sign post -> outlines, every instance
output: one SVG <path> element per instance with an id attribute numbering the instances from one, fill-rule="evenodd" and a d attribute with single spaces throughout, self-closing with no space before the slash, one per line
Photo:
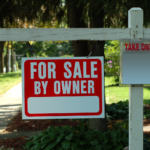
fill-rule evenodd
<path id="1" fill-rule="evenodd" d="M 93 57 L 89 58 L 83 57 L 74 57 L 70 58 L 58 57 L 53 57 L 49 58 L 22 58 L 22 87 L 23 91 L 22 102 L 22 119 L 42 119 L 77 118 L 105 118 L 104 95 L 104 70 L 103 65 L 104 67 L 103 57 Z"/>
<path id="2" fill-rule="evenodd" d="M 129 87 L 129 150 L 143 150 L 143 86 L 142 84 L 136 85 L 138 84 L 132 85 L 134 84 L 130 84 Z M 128 28 L 132 29 L 131 30 L 131 39 L 136 40 L 143 40 L 143 10 L 140 8 L 133 8 L 128 11 Z M 133 60 L 134 62 L 134 58 L 133 56 Z"/>

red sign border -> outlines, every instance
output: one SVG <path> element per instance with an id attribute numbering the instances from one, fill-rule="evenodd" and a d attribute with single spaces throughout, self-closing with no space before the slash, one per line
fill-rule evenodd
<path id="1" fill-rule="evenodd" d="M 103 96 L 102 91 L 100 91 L 101 93 L 100 92 L 101 97 L 98 96 L 99 97 L 99 110 L 98 112 L 90 113 L 50 113 L 36 114 L 32 114 L 28 113 L 27 104 L 27 99 L 25 102 L 25 115 L 28 117 L 61 117 L 65 116 L 63 117 L 72 116 L 91 116 L 91 117 L 96 115 L 97 116 L 102 114 L 104 108 L 103 107 L 103 103 L 102 105 L 103 100 Z M 103 62 L 98 58 L 96 57 L 91 57 L 91 59 L 98 59 L 100 61 L 101 67 L 101 71 L 103 74 L 102 66 Z M 79 59 L 88 59 L 86 58 L 80 57 Z M 70 58 L 62 58 L 65 59 L 70 60 Z M 101 84 L 102 82 L 102 77 L 103 77 L 101 74 Z M 25 60 L 23 65 L 24 65 L 27 60 Z M 72 58 L 74 59 L 78 59 L 77 56 L 76 58 Z M 98 95 L 91 95 L 93 96 L 97 96 Z M 56 60 L 56 58 L 52 58 L 55 60 Z M 57 57 L 57 59 L 61 59 L 59 58 Z M 24 81 L 25 83 L 25 79 L 24 77 Z M 43 58 L 39 59 L 42 60 L 42 59 Z M 103 87 L 100 88 L 103 89 Z M 28 59 L 31 60 L 33 59 Z M 24 66 L 23 67 L 24 69 Z M 25 74 L 25 71 L 24 72 Z"/>

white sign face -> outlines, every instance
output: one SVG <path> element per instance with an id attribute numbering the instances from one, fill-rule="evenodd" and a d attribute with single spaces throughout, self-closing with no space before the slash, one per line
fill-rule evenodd
<path id="1" fill-rule="evenodd" d="M 124 40 L 120 41 L 120 80 L 121 84 L 150 84 L 150 46 L 150 41 L 135 41 Z"/>
<path id="2" fill-rule="evenodd" d="M 61 57 L 53 57 L 49 58 L 22 58 L 22 90 L 23 95 L 22 100 L 22 119 L 40 119 L 79 118 L 104 118 L 105 114 L 104 99 L 104 62 L 103 57 L 92 57 L 88 58 L 82 57 L 71 57 L 67 58 Z"/>

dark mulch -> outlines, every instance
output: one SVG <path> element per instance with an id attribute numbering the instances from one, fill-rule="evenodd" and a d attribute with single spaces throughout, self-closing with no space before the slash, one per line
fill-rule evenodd
<path id="1" fill-rule="evenodd" d="M 19 111 L 17 115 L 15 117 L 11 118 L 10 117 L 11 121 L 8 124 L 5 132 L 4 130 L 3 133 L 11 132 L 16 131 L 35 131 L 44 130 L 48 128 L 50 126 L 67 126 L 67 125 L 71 126 L 75 126 L 79 124 L 80 122 L 78 120 L 68 119 L 64 119 L 60 120 L 56 119 L 50 120 L 22 120 L 22 111 Z M 20 137 L 7 139 L 0 139 L 0 147 L 3 146 L 7 148 L 15 148 L 15 150 L 21 150 L 23 149 L 23 145 L 24 145 L 29 141 L 25 140 L 28 138 L 27 137 L 22 137 L 24 136 Z"/>
<path id="2" fill-rule="evenodd" d="M 23 146 L 30 140 L 27 140 L 28 137 L 17 137 L 17 138 L 3 139 L 0 140 L 0 147 L 4 146 L 6 148 L 11 149 L 9 148 L 14 148 L 14 150 L 23 150 Z"/>
<path id="3" fill-rule="evenodd" d="M 60 119 L 38 120 L 22 120 L 22 111 L 19 111 L 17 115 L 15 117 L 11 118 L 11 120 L 8 124 L 6 130 L 7 131 L 15 131 L 13 130 L 22 131 L 35 131 L 44 130 L 48 128 L 50 126 L 67 126 L 67 125 L 71 126 L 75 126 L 79 124 L 80 122 L 77 120 L 75 121 L 71 119 L 64 119 L 60 120 Z"/>

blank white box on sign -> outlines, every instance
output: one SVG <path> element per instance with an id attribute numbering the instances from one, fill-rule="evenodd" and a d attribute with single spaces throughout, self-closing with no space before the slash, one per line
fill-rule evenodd
<path id="1" fill-rule="evenodd" d="M 121 84 L 150 84 L 150 50 L 145 50 L 147 49 L 141 46 L 142 42 L 144 46 L 144 44 L 150 44 L 150 41 L 138 41 L 132 42 L 135 43 L 139 43 L 136 48 L 135 44 L 134 45 L 133 49 L 131 45 L 131 50 L 128 50 L 129 48 L 125 46 L 125 43 L 131 44 L 133 43 L 129 41 L 122 41 L 120 47 L 120 78 Z M 134 50 L 135 47 L 135 49 L 137 48 L 139 50 Z M 139 44 L 139 49 L 138 47 Z"/>
<path id="2" fill-rule="evenodd" d="M 85 96 L 79 97 L 76 96 L 72 97 L 37 97 L 32 97 L 28 98 L 28 112 L 31 114 L 51 113 L 75 113 L 79 112 L 84 113 L 91 113 L 98 112 L 100 108 L 99 107 L 99 97 L 95 96 Z M 82 106 L 85 105 L 85 107 Z M 37 104 L 39 105 L 34 105 Z M 65 106 L 63 105 L 66 104 Z"/>

